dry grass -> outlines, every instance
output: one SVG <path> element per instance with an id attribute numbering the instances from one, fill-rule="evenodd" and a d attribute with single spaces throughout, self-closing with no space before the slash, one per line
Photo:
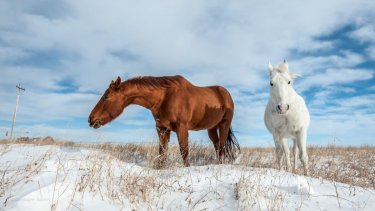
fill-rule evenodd
<path id="1" fill-rule="evenodd" d="M 316 146 L 308 148 L 310 171 L 312 177 L 325 179 L 338 182 L 346 183 L 351 185 L 375 189 L 375 147 L 366 146 L 356 147 L 343 147 L 329 146 L 327 147 Z M 125 145 L 112 146 L 107 152 L 124 161 L 136 163 L 140 165 L 145 165 L 152 168 L 154 164 L 154 160 L 157 156 L 157 145 L 135 145 L 129 144 Z M 243 148 L 241 152 L 241 157 L 235 162 L 236 164 L 259 168 L 278 168 L 273 148 Z M 216 163 L 216 157 L 213 147 L 204 147 L 193 144 L 190 148 L 190 163 L 193 165 L 207 165 Z M 171 168 L 181 166 L 182 162 L 178 147 L 173 145 L 169 150 L 169 155 L 166 164 L 166 168 Z M 303 170 L 301 165 L 297 170 L 297 174 L 303 175 Z M 147 163 L 143 163 L 146 159 Z"/>
<path id="2" fill-rule="evenodd" d="M 330 146 L 326 147 L 312 147 L 307 150 L 310 156 L 310 166 L 312 177 L 319 177 L 330 180 L 349 184 L 357 186 L 371 188 L 375 189 L 375 147 L 366 146 L 356 147 L 341 147 Z"/>
<path id="3" fill-rule="evenodd" d="M 41 170 L 51 154 L 48 150 L 46 153 L 41 155 L 19 167 L 14 167 L 9 163 L 5 168 L 0 170 L 1 174 L 0 181 L 0 197 L 8 195 L 4 203 L 5 206 L 7 202 L 13 195 L 6 193 L 11 193 L 13 188 L 18 185 L 28 180 L 33 176 L 38 174 Z M 8 151 L 6 147 L 2 149 L 0 156 Z"/>
<path id="4" fill-rule="evenodd" d="M 11 149 L 11 144 L 33 144 L 38 146 L 51 145 L 64 148 L 79 149 L 90 149 L 89 153 L 75 159 L 69 159 L 63 158 L 70 153 L 52 154 L 58 159 L 55 163 L 56 169 L 56 175 L 51 204 L 51 210 L 55 210 L 64 206 L 68 209 L 82 209 L 80 202 L 86 194 L 90 193 L 104 200 L 108 200 L 120 205 L 125 209 L 137 210 L 143 208 L 150 210 L 154 207 L 169 209 L 162 198 L 167 193 L 185 192 L 187 196 L 185 200 L 190 210 L 198 210 L 200 205 L 213 195 L 224 200 L 224 194 L 215 185 L 224 172 L 218 172 L 204 179 L 209 180 L 212 187 L 198 197 L 193 189 L 193 180 L 188 174 L 183 176 L 183 181 L 180 175 L 174 173 L 174 169 L 182 167 L 182 161 L 178 146 L 172 144 L 169 148 L 165 167 L 168 171 L 154 171 L 158 160 L 158 144 L 114 144 L 110 143 L 94 144 L 79 143 L 68 141 L 57 141 L 49 138 L 23 138 L 12 142 L 6 141 L 0 141 L 0 157 Z M 310 171 L 312 177 L 325 179 L 362 187 L 375 189 L 375 147 L 367 146 L 357 147 L 313 146 L 308 148 Z M 234 196 L 238 203 L 238 208 L 242 210 L 282 210 L 286 208 L 284 192 L 277 188 L 272 184 L 278 184 L 277 178 L 265 183 L 264 175 L 268 168 L 278 169 L 273 148 L 245 148 L 230 168 L 239 168 L 247 172 L 248 167 L 258 168 L 250 174 L 243 174 L 234 184 Z M 0 171 L 0 196 L 5 198 L 4 206 L 12 199 L 12 192 L 24 181 L 28 181 L 33 176 L 38 174 L 55 147 L 16 169 L 7 168 Z M 197 166 L 216 164 L 216 157 L 213 147 L 206 147 L 195 144 L 190 144 L 190 164 Z M 61 205 L 67 200 L 62 197 L 68 195 L 69 205 Z M 302 175 L 303 171 L 300 166 L 297 173 Z M 132 165 L 124 165 L 124 161 Z M 71 177 L 76 178 L 72 183 Z M 304 199 L 301 197 L 301 206 Z M 211 168 L 217 165 L 206 167 Z"/>
<path id="5" fill-rule="evenodd" d="M 256 171 L 252 178 L 241 176 L 239 180 L 235 185 L 235 196 L 239 203 L 239 209 L 242 210 L 284 210 L 285 196 L 280 190 L 274 187 L 274 185 L 258 185 L 262 183 L 261 181 L 264 176 L 261 171 Z M 270 181 L 271 184 L 277 181 Z"/>
<path id="6" fill-rule="evenodd" d="M 326 179 L 332 181 L 340 182 L 362 187 L 375 189 L 375 147 L 370 146 L 352 147 L 339 147 L 331 145 L 326 147 L 318 146 L 314 146 L 308 147 L 310 173 L 312 177 Z M 64 141 L 56 141 L 51 138 L 25 139 L 17 140 L 13 143 L 44 145 L 57 145 L 63 147 L 73 147 L 88 148 L 105 152 L 110 155 L 122 161 L 152 168 L 155 167 L 158 156 L 158 146 L 155 144 L 113 144 L 109 143 L 99 144 L 87 144 Z M 234 164 L 260 168 L 272 168 L 277 169 L 276 159 L 273 148 L 241 148 L 241 155 Z M 216 156 L 213 147 L 205 147 L 198 145 L 190 144 L 190 164 L 195 166 L 214 164 L 216 163 Z M 169 147 L 165 168 L 172 168 L 181 167 L 183 162 L 180 155 L 178 146 L 173 145 Z M 301 166 L 297 169 L 297 174 L 303 174 L 303 170 Z M 8 144 L 11 142 L 3 140 L 0 144 Z"/>
<path id="7" fill-rule="evenodd" d="M 116 163 L 116 159 L 109 155 L 97 152 L 93 152 L 85 158 L 84 166 L 79 167 L 79 174 L 77 177 L 74 188 L 75 192 L 73 192 L 70 206 L 78 207 L 74 203 L 74 199 L 82 197 L 86 193 L 94 193 L 99 195 L 103 201 L 103 199 L 108 199 L 119 203 L 126 207 L 129 203 L 135 210 L 137 205 L 151 203 L 154 199 L 153 194 L 157 189 L 156 176 L 146 171 L 134 172 Z"/>

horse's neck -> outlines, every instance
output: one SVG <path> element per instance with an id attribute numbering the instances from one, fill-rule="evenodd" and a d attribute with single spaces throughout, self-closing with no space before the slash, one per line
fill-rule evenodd
<path id="1" fill-rule="evenodd" d="M 291 97 L 295 99 L 299 96 L 297 92 L 295 90 L 293 86 L 292 88 Z"/>
<path id="2" fill-rule="evenodd" d="M 160 98 L 161 95 L 159 94 L 160 90 L 147 88 L 141 85 L 132 85 L 128 87 L 127 87 L 129 91 L 126 94 L 128 99 L 130 99 L 130 104 L 135 104 L 146 108 L 152 111 L 152 113 L 160 103 L 161 99 Z"/>
<path id="3" fill-rule="evenodd" d="M 292 91 L 293 89 L 292 94 L 292 99 L 295 101 L 297 101 L 300 96 L 295 90 L 293 87 Z"/>

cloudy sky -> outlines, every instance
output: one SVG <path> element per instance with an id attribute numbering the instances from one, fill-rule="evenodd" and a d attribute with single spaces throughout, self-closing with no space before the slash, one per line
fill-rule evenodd
<path id="1" fill-rule="evenodd" d="M 142 107 L 130 106 L 116 121 L 98 130 L 89 129 L 87 122 L 88 115 L 111 80 L 119 76 L 125 79 L 141 75 L 159 76 L 181 74 L 196 85 L 223 85 L 229 89 L 235 101 L 236 109 L 232 126 L 241 145 L 254 146 L 272 146 L 273 142 L 263 123 L 263 114 L 268 98 L 268 62 L 276 64 L 286 58 L 289 62 L 289 67 L 303 76 L 295 80 L 295 88 L 305 99 L 311 114 L 311 123 L 308 139 L 310 145 L 338 144 L 343 145 L 375 144 L 375 5 L 374 0 L 286 1 L 248 1 L 199 1 L 177 0 L 143 1 L 111 0 L 105 1 L 77 0 L 1 0 L 0 5 L 0 138 L 4 138 L 10 127 L 16 99 L 15 86 L 19 83 L 27 89 L 21 96 L 15 131 L 15 136 L 44 136 L 48 135 L 67 140 L 98 142 L 110 141 L 127 142 L 156 142 L 157 138 L 151 113 Z M 206 131 L 191 133 L 191 139 L 197 142 L 209 142 Z"/>

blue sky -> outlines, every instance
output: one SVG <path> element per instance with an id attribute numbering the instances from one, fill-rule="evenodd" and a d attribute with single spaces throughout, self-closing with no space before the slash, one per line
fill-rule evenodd
<path id="1" fill-rule="evenodd" d="M 324 145 L 328 144 L 353 145 L 374 144 L 375 130 L 375 16 L 375 2 L 368 0 L 341 0 L 308 2 L 296 1 L 189 1 L 185 0 L 169 1 L 133 1 L 111 0 L 107 1 L 69 0 L 49 1 L 45 0 L 13 1 L 0 1 L 0 138 L 4 138 L 10 127 L 15 103 L 15 86 L 19 83 L 27 89 L 21 96 L 15 131 L 16 136 L 51 136 L 66 140 L 101 142 L 109 141 L 138 143 L 158 141 L 152 117 L 149 111 L 137 106 L 129 106 L 117 120 L 98 130 L 88 128 L 87 116 L 111 80 L 119 76 L 126 78 L 142 75 L 183 75 L 196 85 L 222 85 L 229 89 L 235 101 L 236 108 L 233 127 L 241 145 L 252 146 L 273 146 L 273 140 L 263 124 L 263 114 L 268 98 L 268 83 L 267 66 L 269 61 L 275 65 L 284 59 L 288 60 L 290 69 L 303 75 L 295 80 L 295 88 L 305 99 L 311 114 L 311 123 L 308 139 L 309 145 Z M 192 141 L 210 144 L 206 131 L 190 133 Z"/>

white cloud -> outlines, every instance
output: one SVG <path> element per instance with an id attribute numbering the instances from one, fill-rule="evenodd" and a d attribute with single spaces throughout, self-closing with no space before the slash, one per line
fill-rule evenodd
<path id="1" fill-rule="evenodd" d="M 365 69 L 349 69 L 346 68 L 342 69 L 329 69 L 323 72 L 324 73 L 319 73 L 313 74 L 305 78 L 298 83 L 297 90 L 301 91 L 305 91 L 312 87 L 316 87 L 317 86 L 321 87 L 337 84 L 337 85 L 341 84 L 350 83 L 363 80 L 367 80 L 373 78 L 374 74 L 375 73 L 371 70 Z"/>
<path id="2" fill-rule="evenodd" d="M 355 30 L 349 34 L 349 36 L 360 41 L 361 42 L 375 42 L 375 27 L 372 22 L 371 24 L 367 24 L 358 29 Z"/>
<path id="3" fill-rule="evenodd" d="M 350 51 L 342 50 L 335 54 L 324 56 L 307 56 L 300 59 L 296 61 L 289 61 L 290 67 L 292 71 L 296 71 L 304 76 L 314 75 L 321 70 L 325 70 L 331 68 L 351 68 L 356 66 L 364 62 L 363 56 L 357 53 L 352 52 Z"/>
<path id="4" fill-rule="evenodd" d="M 24 58 L 28 56 L 28 53 L 24 51 L 21 49 L 16 48 L 12 47 L 1 47 L 0 45 L 0 62 L 3 63 L 16 61 L 19 59 L 20 59 Z"/>
<path id="5" fill-rule="evenodd" d="M 341 91 L 339 89 L 330 88 L 317 94 L 316 94 L 314 98 L 318 98 L 313 101 L 319 102 L 309 105 L 311 116 L 310 134 L 314 134 L 310 143 L 321 144 L 333 144 L 333 140 L 336 139 L 336 144 L 352 145 L 363 144 L 373 144 L 373 140 L 372 138 L 375 134 L 373 128 L 375 124 L 375 118 L 374 110 L 371 106 L 375 101 L 375 94 L 360 95 L 343 98 L 334 98 L 332 93 L 337 93 Z M 348 91 L 351 92 L 351 90 L 344 90 L 344 92 Z M 321 101 L 325 101 L 325 103 L 319 103 Z"/>
<path id="6" fill-rule="evenodd" d="M 344 94 L 342 93 L 346 94 L 350 93 L 351 94 L 355 93 L 357 91 L 353 88 L 340 86 L 329 86 L 315 93 L 313 98 L 309 104 L 310 106 L 315 107 L 319 107 L 324 106 L 331 100 L 335 98 L 335 95 Z"/>
<path id="7" fill-rule="evenodd" d="M 361 23 L 357 24 L 361 27 L 349 33 L 349 37 L 350 37 L 359 41 L 360 43 L 368 45 L 366 51 L 370 59 L 375 60 L 375 28 L 373 20 L 375 16 L 371 16 L 366 18 L 366 20 L 361 22 L 363 23 Z"/>
<path id="8" fill-rule="evenodd" d="M 80 1 L 66 1 L 72 14 L 53 19 L 44 14 L 26 13 L 31 9 L 24 9 L 16 12 L 15 19 L 21 24 L 16 32 L 12 31 L 2 32 L 4 41 L 20 48 L 44 49 L 59 48 L 67 52 L 77 54 L 78 60 L 67 62 L 67 66 L 64 72 L 75 77 L 78 84 L 82 85 L 84 89 L 98 89 L 95 77 L 81 77 L 93 74 L 104 75 L 117 75 L 128 71 L 132 74 L 156 74 L 148 71 L 155 71 L 166 74 L 176 74 L 183 70 L 191 71 L 192 76 L 202 66 L 207 66 L 213 68 L 220 66 L 219 71 L 230 72 L 233 65 L 238 66 L 242 69 L 248 68 L 261 69 L 268 60 L 284 59 L 289 49 L 298 49 L 308 42 L 307 49 L 321 47 L 310 47 L 315 35 L 326 33 L 353 17 L 357 9 L 362 7 L 360 3 L 355 3 L 349 8 L 341 1 L 333 1 L 325 2 L 325 10 L 321 10 L 321 3 L 313 2 L 301 4 L 297 1 L 289 2 L 273 2 L 273 4 L 240 2 L 224 3 L 176 1 L 172 3 L 168 1 L 153 3 L 146 1 L 131 2 L 117 1 L 104 2 Z M 113 50 L 130 52 L 138 56 L 141 64 L 132 66 L 138 69 L 125 69 L 128 61 L 115 58 L 108 53 Z M 238 77 L 233 83 L 242 82 L 242 77 Z M 98 11 L 105 15 L 98 16 Z M 355 2 L 347 0 L 348 4 Z M 319 11 L 319 15 L 314 14 Z"/>
<path id="9" fill-rule="evenodd" d="M 64 79 L 65 74 L 63 74 L 57 70 L 54 70 L 42 68 L 26 66 L 27 67 L 21 66 L 2 66 L 1 75 L 1 85 L 6 85 L 14 90 L 14 86 L 19 83 L 21 83 L 26 86 L 32 89 L 36 90 L 53 91 L 57 91 L 62 88 L 56 83 Z"/>
<path id="10" fill-rule="evenodd" d="M 333 140 L 337 138 L 336 144 L 350 145 L 367 144 L 373 144 L 373 138 L 375 134 L 375 131 L 372 129 L 375 124 L 375 117 L 373 113 L 365 115 L 353 112 L 347 113 L 343 112 L 340 114 L 327 114 L 320 116 L 313 116 L 311 122 L 309 134 L 313 134 L 315 138 L 311 138 L 307 141 L 311 144 L 333 144 Z"/>
<path id="11" fill-rule="evenodd" d="M 369 58 L 372 58 L 370 59 L 375 60 L 375 45 L 370 46 L 368 49 L 367 47 L 367 52 L 369 56 Z"/>
<path id="12" fill-rule="evenodd" d="M 101 93 L 106 89 L 110 81 L 118 76 L 157 75 L 170 75 L 181 74 L 197 85 L 208 85 L 219 84 L 229 87 L 236 102 L 236 113 L 234 124 L 242 140 L 259 138 L 259 142 L 269 138 L 263 124 L 263 111 L 268 95 L 265 89 L 268 85 L 266 66 L 269 60 L 274 63 L 288 57 L 299 58 L 294 61 L 289 61 L 291 68 L 301 72 L 305 77 L 296 81 L 298 91 L 317 86 L 334 86 L 372 78 L 374 71 L 355 68 L 366 59 L 360 54 L 343 50 L 329 56 L 312 56 L 300 58 L 290 53 L 313 53 L 335 48 L 335 41 L 320 41 L 317 37 L 330 34 L 336 30 L 371 14 L 375 7 L 372 1 L 343 0 L 302 2 L 297 0 L 281 2 L 219 1 L 162 1 L 152 2 L 143 0 L 135 1 L 110 0 L 105 2 L 84 0 L 49 1 L 0 1 L 0 103 L 0 112 L 4 114 L 12 111 L 14 104 L 14 85 L 21 82 L 27 89 L 26 93 L 21 97 L 20 120 L 40 122 L 58 120 L 85 119 L 100 95 L 85 93 Z M 130 121 L 134 125 L 146 125 L 154 133 L 152 121 L 143 108 L 128 108 L 122 117 L 112 125 L 118 124 L 127 128 Z M 349 35 L 362 40 L 371 39 L 371 27 L 367 26 L 368 20 L 360 23 L 364 27 Z M 69 79 L 75 87 L 74 93 L 64 93 L 60 81 Z M 48 67 L 41 67 L 25 60 L 32 60 L 36 58 L 52 63 Z M 57 54 L 52 58 L 41 58 L 40 54 L 48 54 Z M 207 138 L 204 131 L 194 136 Z"/>
<path id="13" fill-rule="evenodd" d="M 373 94 L 367 94 L 369 95 L 351 97 L 349 98 L 337 100 L 340 102 L 336 103 L 341 107 L 344 107 L 354 111 L 357 110 L 358 107 L 363 107 L 367 108 L 374 103 L 375 101 L 375 95 Z M 369 107 L 371 108 L 373 106 L 371 106 Z"/>
<path id="14" fill-rule="evenodd" d="M 296 50 L 300 53 L 307 52 L 311 53 L 312 52 L 317 52 L 321 50 L 322 50 L 326 51 L 334 48 L 335 43 L 332 41 L 314 40 L 306 40 L 299 46 L 297 46 L 295 50 Z"/>

